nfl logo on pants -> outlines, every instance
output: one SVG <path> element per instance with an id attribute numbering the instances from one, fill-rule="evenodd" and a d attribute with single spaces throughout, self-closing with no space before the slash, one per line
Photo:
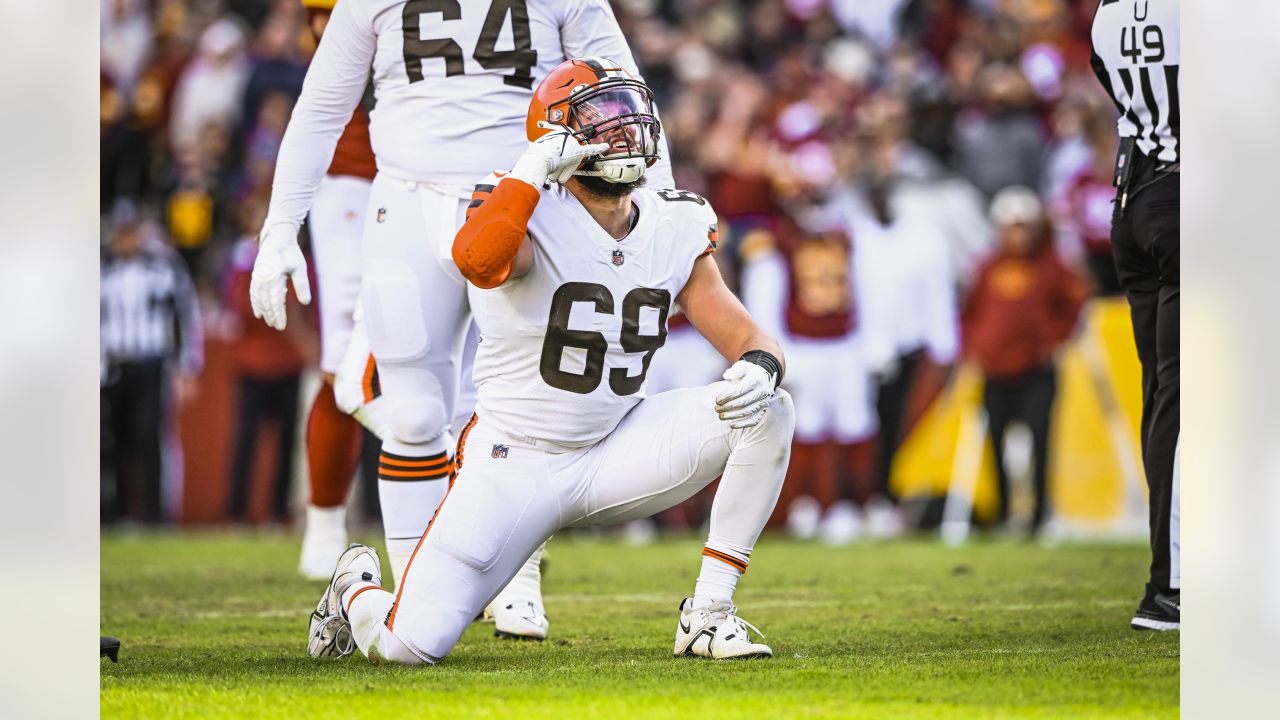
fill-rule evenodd
<path id="1" fill-rule="evenodd" d="M 492 447 L 491 457 L 496 459 L 508 457 L 509 448 L 507 445 L 495 444 Z"/>
<path id="2" fill-rule="evenodd" d="M 612 253 L 612 264 L 616 266 L 621 266 L 625 260 L 623 251 L 619 250 L 614 250 Z"/>

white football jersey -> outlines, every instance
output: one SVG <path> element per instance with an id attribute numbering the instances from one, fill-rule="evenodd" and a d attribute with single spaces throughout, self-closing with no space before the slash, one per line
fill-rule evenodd
<path id="1" fill-rule="evenodd" d="M 572 194 L 557 184 L 541 190 L 541 198 L 528 226 L 534 252 L 532 268 L 524 275 L 489 291 L 469 285 L 469 297 L 481 338 L 474 367 L 478 415 L 510 435 L 570 448 L 591 445 L 611 433 L 625 414 L 643 398 L 649 362 L 666 341 L 668 315 L 699 257 L 714 248 L 715 213 L 704 199 L 687 191 L 639 189 L 631 195 L 639 211 L 636 225 L 623 240 L 615 240 L 601 228 Z M 485 183 L 497 183 L 492 175 Z"/>
<path id="2" fill-rule="evenodd" d="M 309 210 L 318 181 L 324 175 L 338 138 L 372 78 L 375 106 L 370 113 L 370 134 L 379 172 L 401 179 L 470 188 L 475 180 L 497 167 L 509 167 L 527 146 L 525 123 L 533 89 L 541 79 L 568 57 L 601 57 L 613 60 L 639 78 L 637 66 L 606 0 L 341 0 L 336 6 L 312 62 L 281 147 L 267 226 L 286 221 L 298 226 Z M 648 171 L 651 187 L 671 187 L 670 165 L 664 141 L 661 160 Z"/>

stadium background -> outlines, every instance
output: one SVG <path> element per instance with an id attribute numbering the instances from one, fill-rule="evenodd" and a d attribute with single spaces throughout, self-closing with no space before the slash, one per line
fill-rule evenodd
<path id="1" fill-rule="evenodd" d="M 1010 184 L 1033 187 L 1053 214 L 1055 246 L 1093 290 L 1073 338 L 1063 350 L 1050 479 L 1060 534 L 1143 536 L 1142 485 L 1135 462 L 1140 383 L 1123 299 L 1115 297 L 1104 271 L 1110 207 L 1104 190 L 1115 116 L 1088 69 L 1088 31 L 1094 4 L 1085 0 L 764 0 L 753 2 L 662 2 L 631 0 L 612 3 L 647 80 L 656 92 L 673 158 L 677 186 L 705 195 L 723 216 L 721 265 L 736 288 L 757 239 L 764 238 L 787 253 L 806 238 L 798 223 L 826 199 L 842 193 L 865 195 L 868 178 L 892 178 L 947 243 L 946 291 L 962 306 L 982 260 L 995 246 L 986 206 L 994 194 Z M 247 320 L 231 288 L 236 286 L 235 245 L 253 232 L 269 191 L 275 155 L 313 45 L 296 0 L 102 0 L 101 197 L 104 247 L 112 240 L 114 219 L 123 199 L 142 207 L 147 237 L 176 251 L 194 278 L 202 309 L 205 364 L 190 398 L 173 401 L 166 442 L 165 496 L 169 518 L 176 523 L 224 522 L 235 424 L 234 362 Z M 924 363 L 912 379 L 907 426 L 911 429 L 894 466 L 893 485 L 904 497 L 937 497 L 954 477 L 978 472 L 977 516 L 990 518 L 994 494 L 989 450 L 974 466 L 972 422 L 980 381 L 972 370 L 949 356 Z M 251 520 L 266 520 L 270 450 L 258 454 Z M 315 336 L 302 331 L 290 340 L 314 383 Z M 304 486 L 301 457 L 295 467 L 297 491 Z M 104 471 L 104 498 L 113 481 Z"/>

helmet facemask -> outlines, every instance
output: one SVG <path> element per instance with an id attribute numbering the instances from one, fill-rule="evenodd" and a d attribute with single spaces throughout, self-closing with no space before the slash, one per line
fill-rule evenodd
<path id="1" fill-rule="evenodd" d="M 574 131 L 575 138 L 584 143 L 610 143 L 611 147 L 600 156 L 584 161 L 574 175 L 597 177 L 608 182 L 620 184 L 636 183 L 643 178 L 646 169 L 658 159 L 660 125 L 653 111 L 651 91 L 643 83 L 630 79 L 612 78 L 575 92 L 568 100 L 568 116 L 565 123 Z"/>

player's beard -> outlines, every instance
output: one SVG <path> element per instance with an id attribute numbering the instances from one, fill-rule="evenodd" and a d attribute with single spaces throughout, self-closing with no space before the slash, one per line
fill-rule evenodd
<path id="1" fill-rule="evenodd" d="M 606 199 L 615 199 L 627 196 L 633 190 L 644 186 L 645 182 L 644 175 L 635 181 L 628 183 L 613 183 L 596 176 L 574 176 L 589 194 Z"/>

